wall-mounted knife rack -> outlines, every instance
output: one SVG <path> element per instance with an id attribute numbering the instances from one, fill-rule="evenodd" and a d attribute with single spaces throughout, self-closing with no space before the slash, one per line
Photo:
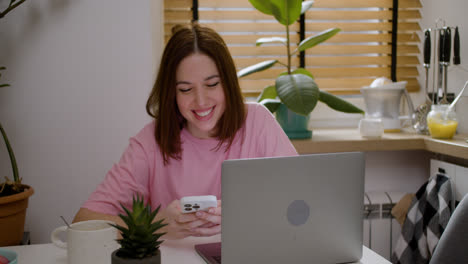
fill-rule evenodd
<path id="1" fill-rule="evenodd" d="M 429 76 L 430 74 L 429 69 L 431 66 L 431 59 L 433 64 L 432 77 L 432 92 L 433 98 L 431 98 L 432 103 L 439 104 L 448 104 L 447 97 L 447 87 L 448 83 L 447 76 L 447 69 L 450 64 L 451 60 L 452 42 L 453 44 L 453 65 L 460 65 L 460 40 L 458 26 L 447 26 L 444 20 L 439 18 L 435 22 L 435 27 L 426 29 L 424 31 L 424 67 L 426 70 L 426 79 L 425 83 L 426 87 L 426 94 L 428 94 Z"/>

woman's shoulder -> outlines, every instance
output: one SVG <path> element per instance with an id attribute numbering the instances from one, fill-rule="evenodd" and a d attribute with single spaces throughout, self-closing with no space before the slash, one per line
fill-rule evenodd
<path id="1" fill-rule="evenodd" d="M 155 144 L 155 121 L 153 120 L 145 125 L 132 139 L 133 139 L 145 145 L 148 144 L 150 145 L 153 141 Z"/>
<path id="2" fill-rule="evenodd" d="M 247 111 L 247 120 L 258 119 L 258 118 L 263 119 L 273 117 L 272 113 L 263 105 L 256 102 L 248 102 L 246 103 Z"/>

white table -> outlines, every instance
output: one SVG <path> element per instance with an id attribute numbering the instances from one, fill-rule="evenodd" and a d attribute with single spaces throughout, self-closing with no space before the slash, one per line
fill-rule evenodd
<path id="1" fill-rule="evenodd" d="M 214 237 L 204 238 L 188 238 L 181 240 L 165 240 L 161 247 L 162 255 L 162 263 L 169 264 L 190 263 L 199 264 L 205 264 L 204 260 L 195 252 L 194 247 L 195 244 L 216 242 L 221 240 L 219 235 Z M 19 246 L 5 247 L 18 253 L 18 264 L 67 264 L 66 250 L 59 248 L 52 244 L 37 244 L 33 245 Z M 368 263 L 377 264 L 391 264 L 387 260 L 366 247 L 364 245 L 363 250 L 363 257 L 359 263 L 364 264 Z"/>

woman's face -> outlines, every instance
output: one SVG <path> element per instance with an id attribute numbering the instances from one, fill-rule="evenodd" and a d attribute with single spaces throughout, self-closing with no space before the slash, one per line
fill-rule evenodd
<path id="1" fill-rule="evenodd" d="M 187 130 L 194 136 L 198 138 L 211 138 L 216 128 L 216 124 L 223 114 L 225 110 L 225 96 L 218 70 L 214 61 L 209 57 L 203 54 L 195 53 L 183 59 L 178 66 L 176 72 L 176 100 L 178 108 L 183 117 L 187 120 Z"/>

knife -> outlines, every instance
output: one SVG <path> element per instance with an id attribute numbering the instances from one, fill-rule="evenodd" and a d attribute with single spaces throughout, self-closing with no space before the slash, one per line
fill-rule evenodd
<path id="1" fill-rule="evenodd" d="M 430 29 L 426 29 L 424 35 L 425 33 L 424 40 L 424 63 L 423 65 L 425 69 L 426 73 L 425 85 L 426 99 L 426 103 L 431 103 L 431 100 L 429 96 L 428 85 L 429 72 L 431 55 L 431 38 L 430 33 L 431 35 Z"/>
<path id="2" fill-rule="evenodd" d="M 451 29 L 448 27 L 444 28 L 443 46 L 443 50 L 442 63 L 444 71 L 443 76 L 444 82 L 443 93 L 443 97 L 440 103 L 443 104 L 447 104 L 449 103 L 447 99 L 447 82 L 448 84 L 447 75 L 447 69 L 450 63 L 451 45 Z"/>
<path id="3" fill-rule="evenodd" d="M 453 63 L 454 65 L 458 65 L 461 64 L 460 53 L 460 39 L 459 35 L 458 26 L 455 28 L 454 41 L 454 52 Z"/>
<path id="4" fill-rule="evenodd" d="M 438 73 L 437 84 L 436 99 L 436 103 L 440 103 L 438 101 L 440 91 L 443 87 L 442 82 L 443 84 L 443 72 L 444 52 L 444 46 L 443 48 L 444 42 L 444 36 L 445 30 L 442 28 L 439 29 L 438 54 Z"/>

